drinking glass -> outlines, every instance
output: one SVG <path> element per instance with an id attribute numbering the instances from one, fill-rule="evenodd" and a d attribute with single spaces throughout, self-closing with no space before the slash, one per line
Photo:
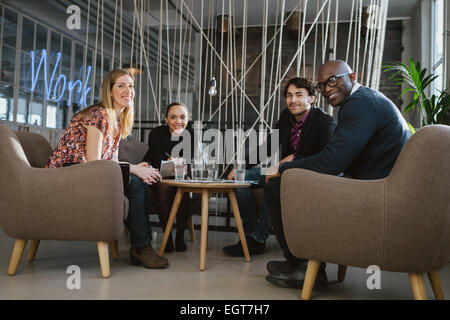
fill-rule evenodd
<path id="1" fill-rule="evenodd" d="M 186 165 L 185 160 L 182 158 L 174 158 L 175 172 L 175 180 L 184 180 Z"/>
<path id="2" fill-rule="evenodd" d="M 246 168 L 245 164 L 245 160 L 236 160 L 234 164 L 234 180 L 237 182 L 241 182 L 245 181 L 245 172 Z"/>
<path id="3" fill-rule="evenodd" d="M 195 180 L 202 180 L 203 176 L 203 164 L 202 160 L 193 160 L 192 162 L 191 169 L 192 179 Z"/>
<path id="4" fill-rule="evenodd" d="M 213 181 L 217 180 L 218 166 L 216 161 L 214 160 L 209 160 L 206 167 L 207 167 L 207 173 L 208 171 L 207 179 Z"/>

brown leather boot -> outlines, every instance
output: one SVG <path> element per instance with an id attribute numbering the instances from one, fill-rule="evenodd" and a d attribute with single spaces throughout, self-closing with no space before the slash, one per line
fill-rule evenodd
<path id="1" fill-rule="evenodd" d="M 151 245 L 150 246 L 141 248 L 137 247 L 131 247 L 129 253 L 132 266 L 138 266 L 142 263 L 146 268 L 155 269 L 161 269 L 167 267 L 169 264 L 168 260 L 164 257 L 161 257 L 156 254 Z"/>

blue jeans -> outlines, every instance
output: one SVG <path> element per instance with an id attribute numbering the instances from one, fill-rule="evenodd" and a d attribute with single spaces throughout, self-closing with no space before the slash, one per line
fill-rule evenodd
<path id="1" fill-rule="evenodd" d="M 243 226 L 245 234 L 252 237 L 257 241 L 263 243 L 268 238 L 271 225 L 269 212 L 264 202 L 261 206 L 261 209 L 258 220 L 254 202 L 255 202 L 251 188 L 236 188 L 234 189 L 236 196 L 241 217 L 243 221 Z M 245 180 L 259 181 L 257 187 L 264 187 L 265 181 L 265 176 L 261 175 L 260 168 L 255 167 L 245 171 Z"/>
<path id="2" fill-rule="evenodd" d="M 149 221 L 147 201 L 149 188 L 147 184 L 143 182 L 140 178 L 133 174 L 130 174 L 130 182 L 127 194 L 129 202 L 129 210 L 126 224 L 130 233 L 130 243 L 132 247 L 148 247 L 151 243 L 151 229 Z"/>

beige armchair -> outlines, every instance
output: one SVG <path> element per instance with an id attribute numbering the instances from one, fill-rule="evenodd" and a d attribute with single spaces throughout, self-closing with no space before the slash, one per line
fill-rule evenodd
<path id="1" fill-rule="evenodd" d="M 400 154 L 390 175 L 386 178 L 378 180 L 356 180 L 322 174 L 300 169 L 291 169 L 283 172 L 281 186 L 281 202 L 283 226 L 288 246 L 296 257 L 309 259 L 304 286 L 301 298 L 309 300 L 320 263 L 325 262 L 340 264 L 340 279 L 344 279 L 346 265 L 363 268 L 376 264 L 381 270 L 409 273 L 415 299 L 426 299 L 423 274 L 428 274 L 436 299 L 444 299 L 438 272 L 450 261 L 450 127 L 441 125 L 425 126 L 411 137 Z M 299 202 L 299 194 L 307 194 L 307 197 L 301 197 L 301 206 Z"/>
<path id="2" fill-rule="evenodd" d="M 16 272 L 27 241 L 31 240 L 28 261 L 34 260 L 40 240 L 72 240 L 97 242 L 100 264 L 103 277 L 110 277 L 108 241 L 113 242 L 119 238 L 123 230 L 128 207 L 124 197 L 121 170 L 118 164 L 112 161 L 96 161 L 63 168 L 51 169 L 43 168 L 52 150 L 46 139 L 35 133 L 14 132 L 6 126 L 0 126 L 0 168 L 1 172 L 0 187 L 0 226 L 9 237 L 16 239 L 9 266 L 8 273 L 13 276 Z"/>

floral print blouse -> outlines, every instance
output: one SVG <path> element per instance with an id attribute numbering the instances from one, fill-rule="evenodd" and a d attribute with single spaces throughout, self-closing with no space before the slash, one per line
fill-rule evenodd
<path id="1" fill-rule="evenodd" d="M 64 163 L 80 163 L 87 162 L 86 155 L 86 148 L 87 128 L 84 126 L 95 126 L 103 135 L 103 139 L 101 157 L 102 160 L 111 160 L 118 149 L 120 138 L 121 138 L 122 130 L 120 123 L 118 123 L 118 131 L 115 136 L 111 135 L 109 132 L 109 119 L 103 106 L 98 105 L 93 107 L 92 107 L 89 113 L 83 117 L 79 115 L 75 115 L 67 128 L 64 132 L 58 144 L 47 162 L 47 168 L 62 167 Z"/>

